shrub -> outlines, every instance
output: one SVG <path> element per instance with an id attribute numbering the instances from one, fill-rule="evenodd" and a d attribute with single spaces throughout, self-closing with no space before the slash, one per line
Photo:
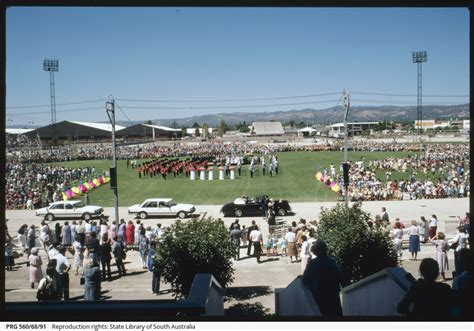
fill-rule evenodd
<path id="1" fill-rule="evenodd" d="M 326 241 L 330 255 L 334 257 L 342 273 L 342 286 L 346 286 L 350 284 L 388 267 L 393 267 L 397 266 L 397 255 L 391 240 L 377 231 L 368 231 L 367 222 L 370 218 L 370 214 L 363 211 L 360 203 L 356 203 L 351 207 L 346 209 L 343 204 L 338 204 L 334 207 L 330 209 L 326 209 L 322 208 L 320 215 L 320 222 L 316 234 L 317 238 Z"/>
<path id="2" fill-rule="evenodd" d="M 221 286 L 225 287 L 232 283 L 234 271 L 231 260 L 234 256 L 234 250 L 231 244 L 228 231 L 221 219 L 217 220 L 210 218 L 199 220 L 196 218 L 190 221 L 182 222 L 178 220 L 176 223 L 165 229 L 164 233 L 157 243 L 155 243 L 156 257 L 156 262 L 162 270 L 162 276 L 166 283 L 170 283 L 177 297 L 187 297 L 195 275 L 199 273 L 211 273 Z"/>

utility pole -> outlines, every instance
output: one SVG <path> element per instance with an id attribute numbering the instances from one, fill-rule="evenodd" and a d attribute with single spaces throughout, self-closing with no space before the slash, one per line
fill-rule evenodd
<path id="1" fill-rule="evenodd" d="M 347 120 L 350 104 L 349 95 L 344 89 L 343 93 L 344 111 L 344 156 L 343 171 L 345 194 L 345 207 L 348 208 L 348 194 L 349 178 L 348 147 L 348 125 Z"/>
<path id="2" fill-rule="evenodd" d="M 117 173 L 116 150 L 115 125 L 115 103 L 113 97 L 110 97 L 106 104 L 106 112 L 109 118 L 112 128 L 112 167 L 110 167 L 110 187 L 114 192 L 114 196 L 115 218 L 116 224 L 119 225 L 118 197 Z"/>

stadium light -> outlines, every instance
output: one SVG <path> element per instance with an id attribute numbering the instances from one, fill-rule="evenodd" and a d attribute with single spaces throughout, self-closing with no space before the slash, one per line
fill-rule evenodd
<path id="1" fill-rule="evenodd" d="M 422 63 L 427 61 L 427 51 L 418 51 L 416 52 L 412 52 L 412 62 L 417 64 L 417 121 L 419 129 L 420 141 L 421 143 L 421 135 L 423 127 L 422 122 L 422 67 Z"/>
<path id="2" fill-rule="evenodd" d="M 45 59 L 43 63 L 43 70 L 49 72 L 50 80 L 50 88 L 51 110 L 51 116 L 52 134 L 51 138 L 54 146 L 56 143 L 57 136 L 56 131 L 56 110 L 55 93 L 55 89 L 54 72 L 59 71 L 59 60 L 55 59 Z"/>

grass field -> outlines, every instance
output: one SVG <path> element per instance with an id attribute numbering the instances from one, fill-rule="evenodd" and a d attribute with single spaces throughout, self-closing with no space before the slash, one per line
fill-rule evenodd
<path id="1" fill-rule="evenodd" d="M 292 202 L 331 201 L 337 200 L 336 194 L 328 189 L 328 187 L 315 179 L 316 165 L 329 167 L 330 163 L 339 164 L 343 157 L 343 152 L 284 152 L 278 154 L 280 169 L 278 176 L 270 177 L 267 169 L 267 176 L 262 176 L 260 166 L 253 179 L 249 176 L 247 164 L 242 169 L 242 176 L 233 180 L 227 179 L 223 181 L 217 180 L 212 181 L 190 180 L 183 174 L 175 178 L 168 176 L 166 181 L 160 176 L 150 179 L 150 177 L 139 179 L 135 169 L 126 169 L 126 161 L 118 161 L 118 178 L 119 206 L 128 206 L 141 202 L 148 198 L 159 197 L 167 197 L 172 198 L 179 202 L 197 204 L 222 204 L 242 195 L 251 196 L 266 194 L 277 199 L 287 199 Z M 106 206 L 113 206 L 113 193 L 108 184 L 95 190 L 90 193 L 91 203 Z M 359 160 L 363 155 L 367 162 L 372 159 L 379 159 L 391 156 L 398 157 L 403 157 L 411 153 L 403 152 L 349 152 L 349 158 L 354 161 Z M 99 161 L 82 161 L 66 162 L 60 163 L 67 167 L 77 167 L 94 166 L 99 170 L 107 170 L 111 164 L 111 160 L 101 160 Z M 408 173 L 393 173 L 394 178 L 408 178 Z M 385 180 L 384 172 L 380 172 L 379 178 Z M 214 178 L 218 178 L 218 172 L 216 168 Z"/>

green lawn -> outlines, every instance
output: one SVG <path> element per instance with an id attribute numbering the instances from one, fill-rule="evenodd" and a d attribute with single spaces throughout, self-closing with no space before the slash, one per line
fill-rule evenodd
<path id="1" fill-rule="evenodd" d="M 329 167 L 331 161 L 337 166 L 343 157 L 343 152 L 284 152 L 278 154 L 280 169 L 279 175 L 270 178 L 267 171 L 267 176 L 262 176 L 260 167 L 252 180 L 249 175 L 245 164 L 242 169 L 242 177 L 233 180 L 227 179 L 223 181 L 216 179 L 212 181 L 190 180 L 183 174 L 176 178 L 168 176 L 166 181 L 160 176 L 152 179 L 148 177 L 139 179 L 135 169 L 126 169 L 126 161 L 118 161 L 118 172 L 119 206 L 128 206 L 141 202 L 147 198 L 160 197 L 167 197 L 172 198 L 179 202 L 197 204 L 222 204 L 242 195 L 251 196 L 266 194 L 276 199 L 287 199 L 291 202 L 332 201 L 337 199 L 336 194 L 323 184 L 315 179 L 316 165 Z M 106 206 L 113 206 L 113 193 L 108 184 L 95 190 L 90 193 L 91 203 Z M 390 156 L 403 157 L 411 153 L 403 152 L 349 152 L 349 158 L 355 161 L 364 156 L 366 161 Z M 100 160 L 98 161 L 85 161 L 63 162 L 62 165 L 69 167 L 77 167 L 94 166 L 99 170 L 107 170 L 111 164 L 110 160 Z M 408 173 L 397 175 L 397 178 L 408 177 Z M 215 170 L 214 178 L 218 178 L 218 171 Z M 384 180 L 385 176 L 381 174 L 380 179 Z"/>

